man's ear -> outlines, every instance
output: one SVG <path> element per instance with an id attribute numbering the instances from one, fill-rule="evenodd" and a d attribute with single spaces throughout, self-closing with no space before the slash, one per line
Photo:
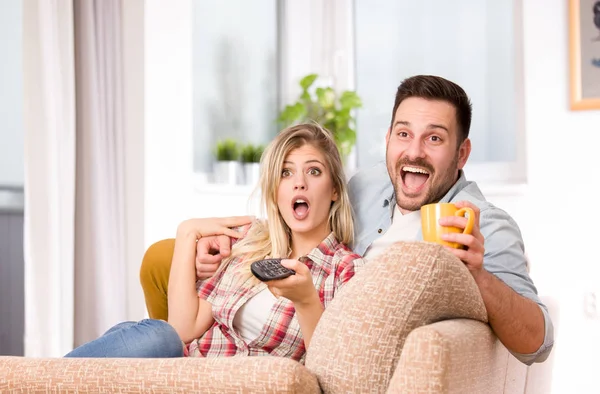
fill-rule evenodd
<path id="1" fill-rule="evenodd" d="M 463 169 L 470 155 L 471 149 L 471 143 L 469 137 L 462 142 L 460 148 L 459 146 L 458 159 L 458 169 Z"/>
<path id="2" fill-rule="evenodd" d="M 389 127 L 387 132 L 386 135 L 386 146 L 388 145 L 391 132 L 391 127 Z"/>

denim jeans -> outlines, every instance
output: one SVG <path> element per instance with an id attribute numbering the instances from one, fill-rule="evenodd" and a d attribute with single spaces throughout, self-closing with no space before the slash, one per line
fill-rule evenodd
<path id="1" fill-rule="evenodd" d="M 115 358 L 162 358 L 183 357 L 183 344 L 174 328 L 163 320 L 146 319 L 139 322 L 125 322 L 117 324 L 97 339 L 82 345 L 70 352 L 64 357 Z"/>

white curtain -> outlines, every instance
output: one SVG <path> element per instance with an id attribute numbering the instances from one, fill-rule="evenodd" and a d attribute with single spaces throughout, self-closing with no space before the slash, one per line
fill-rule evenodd
<path id="1" fill-rule="evenodd" d="M 110 326 L 126 318 L 126 277 L 124 239 L 124 183 L 122 91 L 121 0 L 28 0 L 23 2 L 25 129 L 25 356 L 60 357 L 80 343 L 95 338 Z"/>

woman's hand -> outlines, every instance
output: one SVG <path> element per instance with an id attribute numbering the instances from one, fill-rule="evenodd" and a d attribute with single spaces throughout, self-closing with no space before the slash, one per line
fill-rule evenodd
<path id="1" fill-rule="evenodd" d="M 300 261 L 291 259 L 284 259 L 280 262 L 284 267 L 289 268 L 297 273 L 284 279 L 266 282 L 270 291 L 277 297 L 281 296 L 286 298 L 293 302 L 296 306 L 308 305 L 309 304 L 320 303 L 318 293 L 312 281 L 312 276 L 308 267 Z"/>
<path id="2" fill-rule="evenodd" d="M 254 216 L 233 216 L 235 217 L 217 218 L 212 218 L 190 219 L 186 220 L 179 225 L 177 231 L 177 237 L 185 237 L 192 236 L 196 239 L 199 239 L 203 237 L 225 235 L 236 239 L 243 236 L 245 232 L 239 232 L 233 229 L 234 227 L 238 227 L 251 224 L 254 219 Z"/>

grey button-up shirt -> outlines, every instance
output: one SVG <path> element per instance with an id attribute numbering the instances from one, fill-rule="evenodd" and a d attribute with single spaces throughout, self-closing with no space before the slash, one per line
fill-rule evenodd
<path id="1" fill-rule="evenodd" d="M 485 239 L 484 268 L 497 277 L 521 295 L 534 301 L 541 307 L 545 321 L 545 336 L 543 344 L 535 353 L 527 354 L 511 353 L 524 364 L 544 361 L 548 356 L 553 345 L 553 326 L 546 307 L 539 298 L 535 287 L 528 273 L 523 240 L 518 226 L 509 214 L 486 201 L 475 182 L 467 181 L 461 170 L 460 178 L 439 202 L 456 202 L 464 200 L 470 201 L 480 209 L 480 230 Z M 363 255 L 374 240 L 387 231 L 391 225 L 393 212 L 396 201 L 393 187 L 388 174 L 385 162 L 381 162 L 371 168 L 361 171 L 349 180 L 349 193 L 355 216 L 355 243 L 352 247 L 356 253 Z M 416 240 L 422 240 L 422 235 L 420 230 Z"/>

